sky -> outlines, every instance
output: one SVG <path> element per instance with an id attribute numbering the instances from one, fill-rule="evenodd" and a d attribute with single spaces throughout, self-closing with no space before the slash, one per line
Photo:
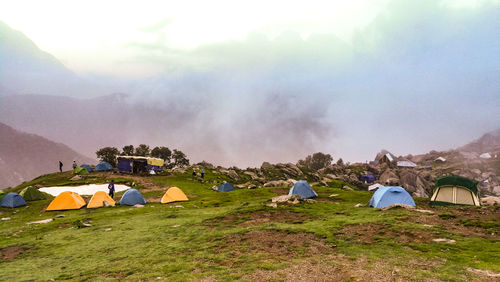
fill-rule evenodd
<path id="1" fill-rule="evenodd" d="M 81 75 L 117 77 L 134 82 L 121 89 L 128 94 L 130 103 L 158 107 L 174 113 L 177 118 L 164 122 L 180 125 L 171 127 L 176 136 L 168 136 L 167 141 L 202 159 L 214 160 L 225 165 L 257 165 L 264 161 L 293 161 L 319 150 L 352 161 L 371 160 L 379 149 L 388 149 L 397 155 L 448 149 L 463 145 L 487 131 L 496 129 L 500 123 L 500 0 L 452 0 L 444 1 L 380 0 L 354 1 L 121 1 L 0 1 L 0 20 L 28 36 L 43 50 L 49 52 L 73 71 Z"/>

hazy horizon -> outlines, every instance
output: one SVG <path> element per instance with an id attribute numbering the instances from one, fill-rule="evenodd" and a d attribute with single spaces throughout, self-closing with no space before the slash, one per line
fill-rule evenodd
<path id="1" fill-rule="evenodd" d="M 280 1 L 271 3 L 219 1 L 205 2 L 190 1 L 186 3 L 147 1 L 138 5 L 131 2 L 53 1 L 8 1 L 0 3 L 0 20 L 29 37 L 40 49 L 49 53 L 87 83 L 100 87 L 98 91 L 78 89 L 90 97 L 119 92 L 127 93 L 126 105 L 158 111 L 159 116 L 140 135 L 130 131 L 109 147 L 143 143 L 182 149 L 194 161 L 206 160 L 223 165 L 256 166 L 263 162 L 293 162 L 319 150 L 350 162 L 371 160 L 380 149 L 387 149 L 397 155 L 416 154 L 459 147 L 500 126 L 500 1 L 362 1 L 313 1 L 301 5 Z M 36 94 L 73 96 L 66 89 L 57 92 L 58 76 L 50 77 L 51 89 L 39 87 Z M 54 138 L 74 148 L 79 135 Z M 113 127 L 103 122 L 92 126 L 103 129 Z M 27 118 L 40 118 L 40 113 L 29 112 Z M 18 86 L 14 83 L 0 88 L 14 89 Z M 41 129 L 36 134 L 49 134 Z"/>

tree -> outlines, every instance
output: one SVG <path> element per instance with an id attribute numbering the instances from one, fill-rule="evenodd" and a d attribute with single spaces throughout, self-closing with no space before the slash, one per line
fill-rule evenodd
<path id="1" fill-rule="evenodd" d="M 184 167 L 189 165 L 189 158 L 188 160 L 186 156 L 182 151 L 175 149 L 174 148 L 172 156 L 173 162 L 173 166 Z"/>
<path id="2" fill-rule="evenodd" d="M 151 156 L 154 157 L 163 159 L 166 162 L 164 163 L 169 163 L 171 159 L 172 153 L 170 149 L 162 146 L 163 147 L 155 147 L 151 152 Z"/>
<path id="3" fill-rule="evenodd" d="M 96 152 L 97 158 L 98 158 L 102 161 L 108 162 L 109 163 L 114 167 L 116 167 L 116 157 L 119 153 L 119 151 L 117 148 L 113 147 L 105 147 L 100 149 Z"/>
<path id="4" fill-rule="evenodd" d="M 319 152 L 318 152 L 308 156 L 303 160 L 299 160 L 297 164 L 299 166 L 305 167 L 310 169 L 313 170 L 318 170 L 324 168 L 328 166 L 332 163 L 333 159 L 331 155 L 330 154 L 326 154 Z"/>
<path id="5" fill-rule="evenodd" d="M 134 155 L 134 146 L 132 145 L 127 145 L 122 148 L 122 151 L 123 155 L 132 156 Z"/>
<path id="6" fill-rule="evenodd" d="M 343 159 L 341 158 L 339 158 L 336 164 L 340 166 L 343 166 L 344 164 Z"/>
<path id="7" fill-rule="evenodd" d="M 150 150 L 148 145 L 144 144 L 140 144 L 135 150 L 135 155 L 137 156 L 141 156 L 145 157 L 150 155 Z"/>

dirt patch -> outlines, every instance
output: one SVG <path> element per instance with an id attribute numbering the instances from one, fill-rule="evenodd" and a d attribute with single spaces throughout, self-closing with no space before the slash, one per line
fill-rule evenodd
<path id="1" fill-rule="evenodd" d="M 418 271 L 431 271 L 445 262 L 440 261 L 428 260 L 422 262 L 417 260 L 405 261 L 405 267 L 397 266 L 393 263 L 382 260 L 369 260 L 364 256 L 357 257 L 356 259 L 350 259 L 342 254 L 332 254 L 327 256 L 295 262 L 289 266 L 282 269 L 274 270 L 259 270 L 241 277 L 242 280 L 257 281 L 408 281 L 415 280 L 415 273 Z M 428 277 L 425 281 L 438 281 L 440 280 Z"/>
<path id="2" fill-rule="evenodd" d="M 274 211 L 262 211 L 247 213 L 241 213 L 228 215 L 228 216 L 211 219 L 205 221 L 204 224 L 213 229 L 216 226 L 233 226 L 237 224 L 244 227 L 261 225 L 270 222 L 279 222 L 284 223 L 299 224 L 310 218 L 306 215 L 286 210 L 278 210 Z"/>
<path id="3" fill-rule="evenodd" d="M 27 250 L 23 247 L 18 245 L 14 246 L 10 246 L 2 249 L 0 249 L 0 258 L 3 260 L 12 260 L 16 259 L 19 255 L 25 252 Z"/>
<path id="4" fill-rule="evenodd" d="M 439 226 L 445 229 L 446 231 L 466 236 L 472 236 L 484 238 L 493 238 L 500 239 L 500 231 L 494 232 L 490 230 L 476 226 L 466 226 L 463 220 L 477 220 L 478 222 L 490 220 L 495 220 L 494 217 L 498 217 L 498 214 L 494 215 L 490 213 L 485 213 L 485 219 L 477 214 L 468 213 L 464 214 L 460 214 L 460 211 L 456 212 L 447 211 L 447 213 L 454 215 L 454 218 L 439 218 L 440 211 L 436 211 L 434 215 L 418 213 L 419 212 L 412 213 L 411 216 L 399 219 L 400 220 L 424 225 Z"/>
<path id="5" fill-rule="evenodd" d="M 224 245 L 219 247 L 219 251 L 228 250 L 233 258 L 239 257 L 244 254 L 253 253 L 262 253 L 281 260 L 289 260 L 295 257 L 303 257 L 321 254 L 327 254 L 332 253 L 335 246 L 326 243 L 313 234 L 300 232 L 298 233 L 289 233 L 284 231 L 272 230 L 253 230 L 249 232 L 241 234 L 232 234 L 225 236 Z"/>
<path id="6" fill-rule="evenodd" d="M 394 229 L 389 225 L 370 223 L 363 224 L 349 225 L 342 228 L 342 232 L 336 233 L 345 239 L 343 240 L 360 242 L 364 244 L 371 244 L 376 243 L 379 238 L 382 237 L 392 238 L 399 243 L 418 243 L 431 242 L 432 238 L 434 238 L 433 233 L 429 231 L 417 229 L 399 230 Z"/>
<path id="7" fill-rule="evenodd" d="M 270 192 L 280 195 L 288 195 L 288 194 L 290 190 L 291 189 L 283 188 L 273 188 L 269 189 Z"/>
<path id="8" fill-rule="evenodd" d="M 335 197 L 317 197 L 312 199 L 316 200 L 314 201 L 323 202 L 343 202 L 343 200 Z"/>

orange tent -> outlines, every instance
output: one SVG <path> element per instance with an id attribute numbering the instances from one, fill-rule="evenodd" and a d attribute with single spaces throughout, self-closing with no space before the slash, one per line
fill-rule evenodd
<path id="1" fill-rule="evenodd" d="M 49 205 L 46 210 L 47 211 L 58 210 L 79 209 L 84 206 L 86 204 L 84 199 L 78 194 L 74 192 L 66 191 L 57 196 Z"/>
<path id="2" fill-rule="evenodd" d="M 95 208 L 102 207 L 104 206 L 104 202 L 111 206 L 115 206 L 115 202 L 108 194 L 103 191 L 97 191 L 92 197 L 87 205 L 87 208 Z"/>
<path id="3" fill-rule="evenodd" d="M 167 191 L 163 196 L 161 200 L 161 203 L 167 203 L 179 201 L 187 201 L 189 200 L 182 190 L 176 187 L 172 187 L 167 190 Z"/>

